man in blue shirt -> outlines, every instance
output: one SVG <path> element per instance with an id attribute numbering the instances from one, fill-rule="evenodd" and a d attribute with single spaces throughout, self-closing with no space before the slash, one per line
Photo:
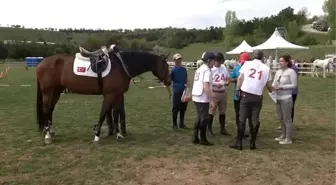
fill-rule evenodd
<path id="1" fill-rule="evenodd" d="M 239 71 L 242 66 L 246 61 L 250 60 L 250 57 L 248 53 L 242 53 L 240 56 L 240 60 L 238 65 L 235 66 L 231 74 L 232 83 L 233 82 L 235 83 L 234 88 L 234 106 L 236 117 L 236 124 L 238 127 L 239 121 L 239 117 L 240 103 L 240 99 L 237 92 L 237 80 L 240 74 Z M 248 119 L 249 123 L 251 120 L 249 117 Z M 248 134 L 245 134 L 245 137 L 248 137 Z"/>
<path id="2" fill-rule="evenodd" d="M 183 92 L 187 86 L 188 82 L 188 76 L 186 68 L 182 66 L 182 55 L 178 53 L 173 56 L 173 60 L 175 64 L 176 65 L 172 68 L 170 76 L 171 76 L 173 90 L 172 105 L 172 113 L 173 125 L 173 129 L 177 129 L 177 117 L 179 112 L 179 128 L 185 129 L 187 128 L 185 124 L 184 123 L 184 118 L 187 107 L 187 102 L 182 102 L 181 100 L 183 93 Z"/>

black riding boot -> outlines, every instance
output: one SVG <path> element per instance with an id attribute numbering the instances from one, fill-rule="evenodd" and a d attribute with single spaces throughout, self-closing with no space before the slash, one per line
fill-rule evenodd
<path id="1" fill-rule="evenodd" d="M 209 120 L 203 120 L 201 121 L 200 130 L 200 144 L 203 145 L 208 146 L 212 146 L 213 144 L 214 143 L 210 143 L 207 139 L 206 131 L 208 123 L 209 123 Z"/>
<path id="2" fill-rule="evenodd" d="M 250 143 L 250 149 L 255 149 L 255 127 L 251 124 L 250 123 L 249 128 L 251 136 Z"/>
<path id="3" fill-rule="evenodd" d="M 200 128 L 199 130 L 200 124 L 200 120 L 198 120 L 195 122 L 193 136 L 192 142 L 195 144 L 199 144 L 200 143 L 199 136 L 199 132 Z"/>
<path id="4" fill-rule="evenodd" d="M 210 114 L 209 117 L 208 130 L 211 135 L 215 135 L 214 134 L 212 130 L 213 120 L 214 116 Z"/>
<path id="5" fill-rule="evenodd" d="M 172 117 L 173 121 L 172 119 L 173 123 L 173 127 L 171 128 L 176 129 L 177 129 L 177 120 L 178 112 L 172 112 Z"/>
<path id="6" fill-rule="evenodd" d="M 227 131 L 225 127 L 226 121 L 226 117 L 224 113 L 223 115 L 219 115 L 220 129 L 221 127 L 220 131 L 220 135 L 221 134 L 225 135 L 230 136 L 230 135 Z"/>
<path id="7" fill-rule="evenodd" d="M 236 143 L 234 145 L 230 145 L 230 149 L 231 148 L 238 150 L 242 150 L 243 148 L 243 144 L 242 144 L 245 128 L 245 124 L 241 123 L 238 125 L 237 132 L 237 136 Z"/>
<path id="8" fill-rule="evenodd" d="M 179 128 L 185 129 L 189 128 L 184 124 L 185 111 L 180 111 L 179 118 Z"/>
<path id="9" fill-rule="evenodd" d="M 252 150 L 256 149 L 256 143 L 255 145 L 256 140 L 260 125 L 259 126 L 259 122 L 253 129 L 249 129 L 252 131 L 250 131 L 251 133 L 250 148 Z M 253 127 L 252 125 L 251 127 Z"/>

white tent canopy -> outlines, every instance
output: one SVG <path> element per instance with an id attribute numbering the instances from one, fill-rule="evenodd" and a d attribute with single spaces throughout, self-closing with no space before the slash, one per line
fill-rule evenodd
<path id="1" fill-rule="evenodd" d="M 229 54 L 241 54 L 243 52 L 253 52 L 253 48 L 244 40 L 243 42 L 242 40 L 242 43 L 234 49 L 226 53 Z"/>
<path id="2" fill-rule="evenodd" d="M 269 50 L 286 49 L 309 49 L 309 47 L 307 47 L 296 45 L 285 40 L 280 34 L 276 28 L 274 32 L 270 38 L 263 43 L 257 46 L 253 47 L 254 51 L 255 49 L 264 50 Z"/>

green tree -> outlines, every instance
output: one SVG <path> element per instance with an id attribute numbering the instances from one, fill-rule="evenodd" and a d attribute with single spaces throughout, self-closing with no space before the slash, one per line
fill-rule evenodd
<path id="1" fill-rule="evenodd" d="M 287 33 L 287 39 L 292 42 L 294 42 L 299 36 L 300 28 L 297 23 L 295 19 L 294 21 L 290 21 L 288 24 L 287 29 L 288 30 Z"/>
<path id="2" fill-rule="evenodd" d="M 329 34 L 329 41 L 335 40 L 336 34 L 336 22 L 335 18 L 336 10 L 336 0 L 325 0 L 325 1 L 322 7 L 323 11 L 326 13 L 328 17 L 328 21 L 329 25 L 331 28 L 329 31 L 328 36 Z"/>

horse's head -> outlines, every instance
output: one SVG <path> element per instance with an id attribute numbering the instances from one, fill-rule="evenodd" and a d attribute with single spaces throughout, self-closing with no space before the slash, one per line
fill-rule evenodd
<path id="1" fill-rule="evenodd" d="M 336 61 L 336 54 L 334 56 L 333 54 L 332 60 L 334 64 Z"/>
<path id="2" fill-rule="evenodd" d="M 155 66 L 152 67 L 154 67 L 152 71 L 153 75 L 157 77 L 159 81 L 164 83 L 165 86 L 170 86 L 171 84 L 170 74 L 169 69 L 168 60 L 169 54 L 165 55 L 162 55 L 158 56 L 156 63 L 155 61 Z"/>

